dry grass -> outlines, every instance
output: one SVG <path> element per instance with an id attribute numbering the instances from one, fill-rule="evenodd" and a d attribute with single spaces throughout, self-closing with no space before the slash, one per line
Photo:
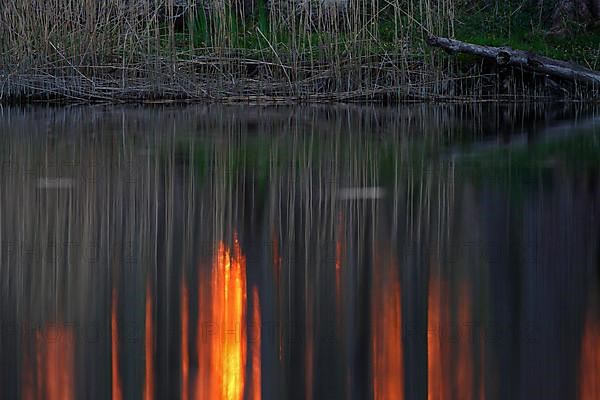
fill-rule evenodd
<path id="1" fill-rule="evenodd" d="M 495 76 L 485 76 L 478 67 L 467 73 L 459 72 L 447 56 L 429 50 L 423 41 L 425 34 L 454 35 L 455 0 L 269 0 L 184 0 L 0 0 L 0 101 L 21 100 L 65 100 L 79 102 L 102 101 L 238 101 L 265 102 L 403 100 L 441 99 L 446 100 L 499 99 Z M 533 97 L 544 96 L 534 91 Z"/>
<path id="2" fill-rule="evenodd" d="M 279 1 L 210 0 L 202 5 L 197 1 L 151 0 L 0 0 L 0 95 L 4 98 L 59 98 L 83 101 L 174 99 L 271 99 L 337 100 L 360 99 L 389 95 L 422 97 L 442 93 L 441 59 L 430 55 L 423 47 L 423 31 L 453 32 L 453 0 L 434 2 L 427 0 L 351 0 L 344 2 L 333 0 Z M 382 26 L 387 30 L 383 39 Z"/>

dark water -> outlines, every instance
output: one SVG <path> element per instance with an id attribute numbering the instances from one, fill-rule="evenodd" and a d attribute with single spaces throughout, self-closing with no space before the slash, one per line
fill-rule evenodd
<path id="1" fill-rule="evenodd" d="M 398 108 L 346 107 L 269 108 L 198 106 L 181 108 L 0 108 L 0 313 L 3 331 L 0 346 L 0 399 L 369 399 L 600 399 L 600 299 L 599 295 L 600 111 L 569 106 L 417 106 Z"/>

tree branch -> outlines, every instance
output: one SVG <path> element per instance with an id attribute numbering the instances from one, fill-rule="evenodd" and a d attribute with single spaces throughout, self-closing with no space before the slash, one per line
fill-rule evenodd
<path id="1" fill-rule="evenodd" d="M 497 65 L 519 67 L 534 72 L 566 80 L 590 84 L 600 87 L 600 73 L 586 68 L 577 64 L 553 59 L 522 50 L 515 50 L 509 47 L 495 47 L 472 44 L 453 39 L 431 36 L 426 40 L 430 46 L 442 48 L 450 54 L 461 53 L 475 55 L 496 62 Z"/>

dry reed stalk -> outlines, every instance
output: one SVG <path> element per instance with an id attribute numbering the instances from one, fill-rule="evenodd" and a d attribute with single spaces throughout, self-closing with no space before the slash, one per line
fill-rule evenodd
<path id="1" fill-rule="evenodd" d="M 0 0 L 0 100 L 21 99 L 55 99 L 85 101 L 133 101 L 158 99 L 229 100 L 249 97 L 298 99 L 302 101 L 321 101 L 325 98 L 340 99 L 367 99 L 380 96 L 399 98 L 438 98 L 444 96 L 462 99 L 467 92 L 483 96 L 489 83 L 487 77 L 454 79 L 448 59 L 427 49 L 423 44 L 424 32 L 451 36 L 454 29 L 454 0 L 274 0 L 268 1 L 229 0 L 187 1 L 182 12 L 180 0 Z M 394 33 L 392 39 L 382 37 L 382 26 Z"/>

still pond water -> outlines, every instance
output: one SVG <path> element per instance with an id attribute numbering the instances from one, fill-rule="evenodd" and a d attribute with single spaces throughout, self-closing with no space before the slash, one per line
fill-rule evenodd
<path id="1" fill-rule="evenodd" d="M 116 399 L 600 399 L 600 110 L 569 106 L 415 106 L 396 108 L 315 106 L 270 108 L 233 106 L 143 107 L 0 108 L 0 312 L 2 332 L 0 347 L 0 399 Z"/>

